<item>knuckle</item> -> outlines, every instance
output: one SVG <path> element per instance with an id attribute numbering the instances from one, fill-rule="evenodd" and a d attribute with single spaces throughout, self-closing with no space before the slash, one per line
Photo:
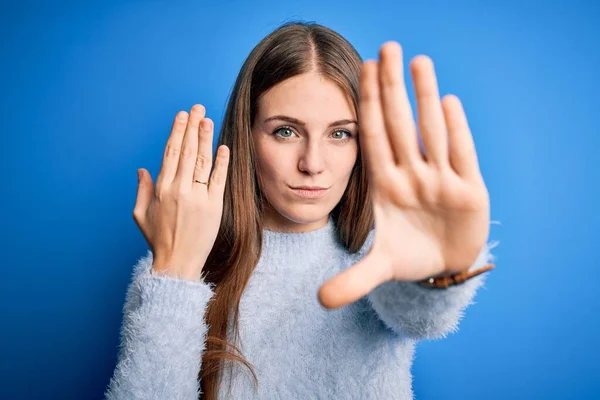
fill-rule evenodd
<path id="1" fill-rule="evenodd" d="M 189 147 L 188 146 L 184 146 L 181 150 L 181 157 L 185 159 L 191 158 L 195 153 L 195 151 Z"/>
<path id="2" fill-rule="evenodd" d="M 177 196 L 175 200 L 178 208 L 185 210 L 189 210 L 193 207 L 196 200 L 192 194 L 191 188 L 183 188 L 178 191 Z"/>
<path id="3" fill-rule="evenodd" d="M 156 197 L 158 200 L 160 202 L 164 201 L 171 197 L 171 192 L 162 187 L 159 188 L 157 188 L 156 193 Z"/>
<path id="4" fill-rule="evenodd" d="M 221 174 L 217 173 L 213 175 L 212 179 L 212 183 L 216 184 L 217 185 L 222 185 L 224 182 L 224 180 Z"/>
<path id="5" fill-rule="evenodd" d="M 403 80 L 399 73 L 396 73 L 396 71 L 387 71 L 382 74 L 382 90 L 394 90 L 403 84 Z"/>
<path id="6" fill-rule="evenodd" d="M 190 199 L 192 191 L 191 190 L 191 185 L 179 183 L 177 187 L 176 194 L 176 200 L 179 202 L 183 201 L 184 202 L 188 201 Z"/>
<path id="7" fill-rule="evenodd" d="M 141 216 L 139 210 L 136 208 L 135 207 L 132 213 L 132 216 L 135 222 L 139 223 L 141 219 Z"/>
<path id="8" fill-rule="evenodd" d="M 203 155 L 198 155 L 196 159 L 195 168 L 196 170 L 200 171 L 204 170 L 208 166 L 209 166 L 212 161 L 210 157 L 207 157 Z"/>
<path id="9" fill-rule="evenodd" d="M 170 143 L 166 145 L 165 152 L 165 157 L 168 158 L 174 158 L 179 156 L 180 148 Z"/>
<path id="10" fill-rule="evenodd" d="M 211 184 L 217 184 L 217 185 L 221 184 L 222 177 L 216 170 L 212 173 L 211 177 L 210 182 L 211 180 Z"/>
<path id="11" fill-rule="evenodd" d="M 145 220 L 145 212 L 137 207 L 133 209 L 132 215 L 133 219 L 137 225 L 141 228 Z"/>
<path id="12" fill-rule="evenodd" d="M 224 184 L 226 179 L 226 171 L 225 171 L 221 169 L 216 169 L 213 172 L 211 179 L 215 184 L 220 185 Z"/>

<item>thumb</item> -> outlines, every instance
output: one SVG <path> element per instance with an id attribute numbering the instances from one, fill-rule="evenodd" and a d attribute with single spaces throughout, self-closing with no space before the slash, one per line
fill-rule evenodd
<path id="1" fill-rule="evenodd" d="M 391 279 L 387 263 L 378 253 L 371 250 L 362 260 L 324 283 L 319 290 L 318 295 L 319 300 L 322 306 L 329 309 L 341 307 L 351 303 L 366 295 L 381 284 Z"/>
<path id="2" fill-rule="evenodd" d="M 138 181 L 137 194 L 136 201 L 134 209 L 134 214 L 143 215 L 146 211 L 149 205 L 152 198 L 153 190 L 153 184 L 152 179 L 149 173 L 146 169 L 142 168 L 138 170 Z"/>

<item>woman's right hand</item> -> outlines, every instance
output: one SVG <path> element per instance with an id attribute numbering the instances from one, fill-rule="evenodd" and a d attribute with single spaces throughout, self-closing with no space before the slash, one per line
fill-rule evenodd
<path id="1" fill-rule="evenodd" d="M 144 168 L 138 169 L 139 179 L 136 202 L 133 212 L 133 217 L 153 252 L 153 271 L 179 278 L 194 280 L 200 279 L 202 270 L 218 234 L 223 210 L 223 199 L 229 161 L 229 148 L 224 145 L 218 148 L 215 163 L 215 167 L 211 175 L 212 159 L 212 148 L 214 124 L 209 118 L 204 118 L 206 109 L 201 105 L 195 105 L 190 112 L 180 111 L 176 116 L 165 148 L 162 166 L 154 187 L 150 173 Z"/>

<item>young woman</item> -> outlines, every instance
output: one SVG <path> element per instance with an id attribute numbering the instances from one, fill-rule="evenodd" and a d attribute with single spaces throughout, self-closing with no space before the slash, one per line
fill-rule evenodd
<path id="1" fill-rule="evenodd" d="M 420 55 L 410 63 L 417 98 L 418 120 L 415 124 L 404 82 L 401 47 L 395 42 L 384 43 L 377 60 L 362 61 L 355 49 L 336 32 L 317 24 L 286 23 L 267 36 L 254 48 L 241 69 L 227 107 L 214 164 L 212 154 L 213 124 L 200 104 L 176 116 L 155 186 L 147 170 L 141 169 L 134 217 L 151 249 L 136 265 L 125 303 L 119 360 L 105 396 L 109 399 L 412 399 L 411 368 L 417 340 L 440 338 L 457 329 L 459 319 L 477 291 L 493 258 L 487 241 L 489 230 L 489 196 L 479 169 L 474 144 L 460 101 L 453 95 L 440 100 L 432 61 Z"/>

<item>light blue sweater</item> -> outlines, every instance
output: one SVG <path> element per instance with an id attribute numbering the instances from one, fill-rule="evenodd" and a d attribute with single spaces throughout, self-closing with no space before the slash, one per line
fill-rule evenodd
<path id="1" fill-rule="evenodd" d="M 336 227 L 331 218 L 325 227 L 306 233 L 263 232 L 264 241 L 260 260 L 241 299 L 240 308 L 240 351 L 253 366 L 259 381 L 256 391 L 252 377 L 246 367 L 235 361 L 232 373 L 224 375 L 220 388 L 220 399 L 413 399 L 411 367 L 417 340 L 442 338 L 457 330 L 459 321 L 489 272 L 477 276 L 458 286 L 440 290 L 426 288 L 410 282 L 386 282 L 366 296 L 350 305 L 333 310 L 325 310 L 317 300 L 318 287 L 331 277 L 360 260 L 372 245 L 374 229 L 358 254 L 351 255 L 338 243 Z M 150 273 L 153 254 L 149 251 L 135 266 L 125 303 L 118 363 L 105 394 L 107 399 L 173 399 L 190 400 L 199 398 L 198 375 L 207 332 L 203 316 L 215 287 L 202 281 L 189 281 Z M 486 244 L 472 268 L 478 268 L 492 261 L 491 246 Z"/>

